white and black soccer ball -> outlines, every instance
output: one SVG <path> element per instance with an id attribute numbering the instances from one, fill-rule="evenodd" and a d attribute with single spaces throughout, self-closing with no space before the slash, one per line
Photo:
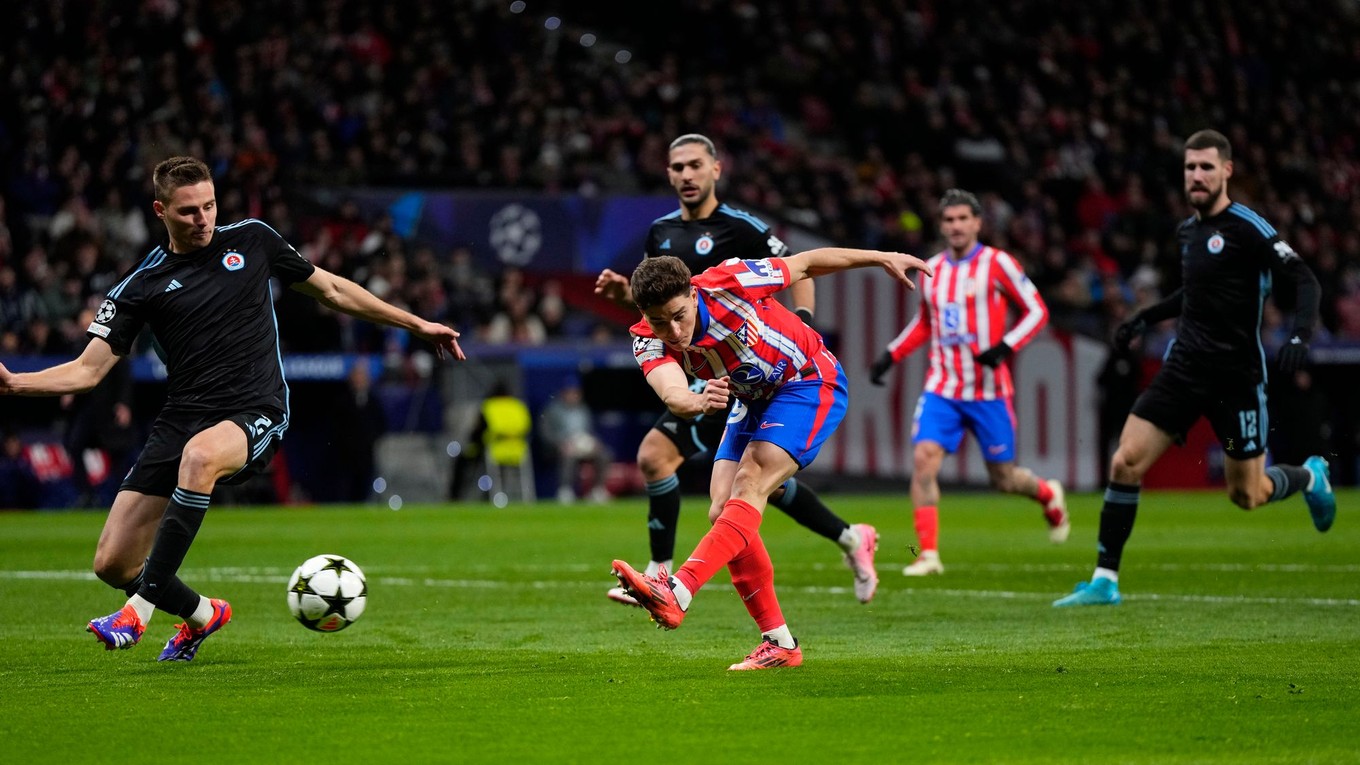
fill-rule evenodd
<path id="1" fill-rule="evenodd" d="M 292 615 L 308 629 L 323 632 L 334 632 L 343 630 L 359 618 L 365 610 L 367 595 L 366 579 L 361 569 L 347 558 L 337 555 L 318 555 L 307 560 L 294 571 L 288 583 L 287 602 Z"/>

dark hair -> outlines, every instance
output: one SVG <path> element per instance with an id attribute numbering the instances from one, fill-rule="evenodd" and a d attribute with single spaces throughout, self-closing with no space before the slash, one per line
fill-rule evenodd
<path id="1" fill-rule="evenodd" d="M 1185 150 L 1196 150 L 1217 149 L 1221 159 L 1226 162 L 1232 160 L 1232 151 L 1230 142 L 1226 136 L 1216 130 L 1206 129 L 1194 133 L 1185 141 Z"/>
<path id="2" fill-rule="evenodd" d="M 634 272 L 631 279 L 631 293 L 633 301 L 639 309 L 643 310 L 664 304 L 676 297 L 685 294 L 691 287 L 691 272 L 681 259 L 671 256 L 663 256 L 644 259 Z"/>
<path id="3" fill-rule="evenodd" d="M 681 146 L 689 144 L 701 144 L 711 156 L 716 158 L 716 150 L 712 141 L 707 137 L 698 133 L 690 133 L 681 136 L 673 140 L 669 146 L 669 150 L 673 150 Z"/>
<path id="4" fill-rule="evenodd" d="M 971 192 L 958 188 L 952 188 L 945 191 L 939 202 L 938 211 L 941 216 L 948 207 L 965 205 L 969 207 L 974 215 L 980 217 L 982 212 L 982 207 L 977 197 Z"/>
<path id="5" fill-rule="evenodd" d="M 161 162 L 154 168 L 153 181 L 156 199 L 166 203 L 175 190 L 181 187 L 194 185 L 206 181 L 212 181 L 211 171 L 207 165 L 194 157 L 175 156 Z"/>

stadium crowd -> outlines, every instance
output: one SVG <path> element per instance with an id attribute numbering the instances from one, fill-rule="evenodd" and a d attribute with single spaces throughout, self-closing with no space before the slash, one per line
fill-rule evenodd
<path id="1" fill-rule="evenodd" d="M 1044 294 L 1056 325 L 1097 337 L 1179 281 L 1172 229 L 1183 215 L 1178 141 L 1201 126 L 1224 130 L 1238 149 L 1234 194 L 1275 223 L 1320 275 L 1325 329 L 1338 338 L 1360 339 L 1360 94 L 1348 76 L 1360 62 L 1356 5 L 1265 0 L 1178 4 L 1164 0 L 919 4 L 903 0 L 632 4 L 543 2 L 399 3 L 221 0 L 61 3 L 16 0 L 4 4 L 0 114 L 0 353 L 70 353 L 85 343 L 77 317 L 154 243 L 147 173 L 158 159 L 185 152 L 208 160 L 218 179 L 222 221 L 260 216 L 302 249 L 308 258 L 426 316 L 446 319 L 490 342 L 534 342 L 590 323 L 570 321 L 559 282 L 538 283 L 520 272 L 483 273 L 467 249 L 401 239 L 386 220 L 364 220 L 352 205 L 326 211 L 305 208 L 297 191 L 321 186 L 402 185 L 529 189 L 569 193 L 668 193 L 660 166 L 669 137 L 700 129 L 720 144 L 730 179 L 723 198 L 847 244 L 925 252 L 935 245 L 934 211 L 941 189 L 962 185 L 984 196 L 987 241 L 1015 252 Z M 396 340 L 282 300 L 284 341 L 291 350 L 380 350 Z"/>

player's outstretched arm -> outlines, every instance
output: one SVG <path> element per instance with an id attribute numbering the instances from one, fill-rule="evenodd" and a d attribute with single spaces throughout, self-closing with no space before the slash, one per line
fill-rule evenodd
<path id="1" fill-rule="evenodd" d="M 100 338 L 92 338 L 80 356 L 71 361 L 34 373 L 12 373 L 0 363 L 0 394 L 26 396 L 56 396 L 72 393 L 83 393 L 93 389 L 119 360 L 108 343 Z"/>
<path id="2" fill-rule="evenodd" d="M 293 284 L 293 288 L 312 297 L 329 308 L 375 323 L 405 329 L 433 345 L 441 360 L 446 353 L 459 360 L 466 358 L 458 343 L 460 333 L 445 325 L 428 321 L 384 301 L 356 283 L 318 267 L 307 280 Z"/>
<path id="3" fill-rule="evenodd" d="M 704 392 L 696 393 L 691 391 L 684 371 L 676 364 L 666 363 L 653 368 L 646 376 L 647 381 L 670 412 L 676 416 L 686 419 L 691 419 L 702 414 L 715 414 L 726 410 L 730 396 L 729 380 L 725 377 L 718 380 L 708 380 Z"/>
<path id="4" fill-rule="evenodd" d="M 850 269 L 879 265 L 894 278 L 910 289 L 916 289 L 910 273 L 917 271 L 933 276 L 931 269 L 925 262 L 911 255 L 900 253 L 830 247 L 809 250 L 784 259 L 791 272 L 791 283 L 806 278 L 813 278 Z"/>
<path id="5" fill-rule="evenodd" d="M 594 293 L 622 307 L 629 308 L 634 308 L 631 299 L 629 278 L 609 269 L 604 269 L 597 278 Z"/>

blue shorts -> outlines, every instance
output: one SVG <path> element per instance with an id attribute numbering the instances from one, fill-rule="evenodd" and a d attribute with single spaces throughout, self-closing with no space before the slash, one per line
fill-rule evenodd
<path id="1" fill-rule="evenodd" d="M 842 368 L 837 362 L 834 378 L 791 381 L 782 386 L 771 399 L 747 402 L 738 400 L 730 413 L 722 441 L 713 460 L 739 461 L 748 443 L 754 440 L 771 442 L 789 453 L 802 469 L 812 463 L 823 444 L 837 428 L 845 415 L 848 404 L 848 393 Z"/>
<path id="2" fill-rule="evenodd" d="M 1015 417 L 1010 399 L 999 399 L 987 401 L 963 401 L 946 398 L 930 392 L 923 392 L 918 400 L 913 420 L 913 443 L 928 441 L 938 443 L 949 453 L 955 452 L 961 444 L 965 430 L 972 432 L 978 441 L 984 460 L 988 462 L 1007 462 L 1015 460 Z"/>

